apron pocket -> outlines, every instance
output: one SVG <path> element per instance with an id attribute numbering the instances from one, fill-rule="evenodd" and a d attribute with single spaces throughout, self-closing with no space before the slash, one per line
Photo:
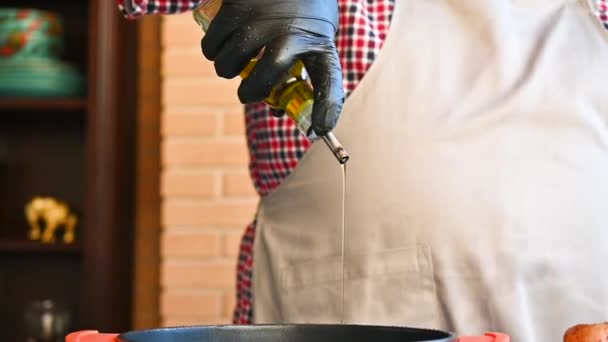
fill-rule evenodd
<path id="1" fill-rule="evenodd" d="M 292 323 L 335 323 L 339 321 L 341 313 L 340 301 L 341 295 L 341 273 L 342 269 L 341 256 L 322 258 L 295 263 L 280 272 L 281 295 L 281 311 L 283 320 Z"/>
<path id="2" fill-rule="evenodd" d="M 392 325 L 419 327 L 437 327 L 438 319 L 434 277 L 430 247 L 418 245 L 414 246 L 371 253 L 348 255 L 345 273 L 344 314 L 345 323 Z M 342 269 L 341 256 L 325 258 L 293 264 L 282 272 L 281 281 L 284 317 L 289 320 L 297 316 L 300 323 L 333 323 L 340 322 L 342 303 Z"/>

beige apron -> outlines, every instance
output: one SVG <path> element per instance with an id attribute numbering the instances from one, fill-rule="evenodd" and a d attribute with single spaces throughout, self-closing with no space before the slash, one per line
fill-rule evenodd
<path id="1" fill-rule="evenodd" d="M 608 35 L 592 13 L 591 4 L 581 0 L 397 0 L 390 32 L 381 54 L 346 103 L 336 134 L 352 156 L 347 165 L 345 323 L 394 325 L 439 328 L 466 335 L 498 330 L 510 334 L 515 342 L 559 342 L 566 328 L 577 323 L 608 320 Z M 261 204 L 254 253 L 254 314 L 256 323 L 340 323 L 341 302 L 341 169 L 322 141 L 314 144 L 295 170 L 276 192 L 266 197 Z"/>

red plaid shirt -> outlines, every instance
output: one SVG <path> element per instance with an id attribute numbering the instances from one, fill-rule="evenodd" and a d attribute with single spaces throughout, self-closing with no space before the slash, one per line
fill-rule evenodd
<path id="1" fill-rule="evenodd" d="M 263 103 L 245 105 L 246 129 L 250 155 L 250 173 L 255 186 L 261 197 L 278 188 L 282 181 L 296 166 L 311 144 L 297 129 L 292 121 L 286 117 L 278 118 L 271 115 L 268 106 Z M 340 25 L 336 43 L 339 51 L 344 74 L 344 87 L 347 96 L 353 91 L 372 63 L 380 50 L 388 31 L 395 0 L 338 0 L 340 7 Z M 246 229 L 242 239 L 237 270 L 237 305 L 234 312 L 233 324 L 248 324 L 252 322 L 253 314 L 252 305 L 253 295 L 251 286 L 253 259 L 253 244 L 256 223 L 255 219 Z M 131 0 L 130 10 L 126 11 L 123 0 L 117 0 L 121 10 L 126 17 L 131 18 L 147 14 L 167 14 L 183 12 L 195 8 L 201 0 Z M 602 24 L 608 29 L 608 0 L 596 0 L 596 13 Z"/>
<path id="2" fill-rule="evenodd" d="M 596 13 L 600 19 L 606 29 L 608 29 L 608 0 L 596 0 Z"/>

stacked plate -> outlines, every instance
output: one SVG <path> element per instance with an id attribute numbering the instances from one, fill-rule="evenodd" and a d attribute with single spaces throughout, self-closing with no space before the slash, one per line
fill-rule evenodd
<path id="1" fill-rule="evenodd" d="M 0 96 L 27 97 L 48 97 L 81 96 L 85 94 L 85 82 L 81 73 L 72 66 L 60 60 L 64 42 L 62 21 L 59 15 L 51 12 L 33 9 L 0 8 Z"/>
<path id="2" fill-rule="evenodd" d="M 82 76 L 70 65 L 61 62 L 48 59 L 38 58 L 7 60 L 0 60 L 0 96 L 28 97 L 58 97 L 83 96 L 85 85 Z"/>

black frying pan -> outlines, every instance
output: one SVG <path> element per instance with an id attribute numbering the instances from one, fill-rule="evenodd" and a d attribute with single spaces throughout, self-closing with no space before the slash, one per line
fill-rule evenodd
<path id="1" fill-rule="evenodd" d="M 456 336 L 450 333 L 440 331 L 399 327 L 352 325 L 338 325 L 297 324 L 293 325 L 249 325 L 201 326 L 162 328 L 129 332 L 119 335 L 119 340 L 126 342 L 332 342 L 336 341 L 353 342 L 456 342 Z"/>

